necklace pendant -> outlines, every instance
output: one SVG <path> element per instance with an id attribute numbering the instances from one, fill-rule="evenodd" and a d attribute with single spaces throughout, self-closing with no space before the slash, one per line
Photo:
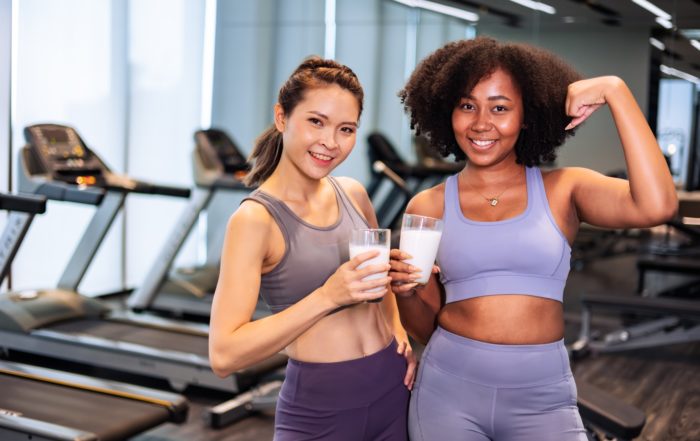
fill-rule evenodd
<path id="1" fill-rule="evenodd" d="M 498 204 L 498 200 L 495 198 L 493 198 L 489 200 L 490 205 L 493 207 L 494 207 Z"/>

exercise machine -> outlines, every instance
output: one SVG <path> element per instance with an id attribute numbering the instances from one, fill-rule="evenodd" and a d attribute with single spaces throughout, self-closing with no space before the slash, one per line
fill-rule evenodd
<path id="1" fill-rule="evenodd" d="M 23 364 L 0 361 L 0 439 L 5 441 L 24 440 L 118 440 L 127 438 L 166 422 L 181 423 L 186 419 L 188 404 L 184 397 L 173 393 L 160 391 Z M 15 255 L 35 215 L 45 211 L 46 198 L 0 194 L 0 209 L 10 211 L 0 242 L 4 245 L 0 251 L 0 283 L 6 278 Z"/>
<path id="2" fill-rule="evenodd" d="M 22 352 L 166 380 L 173 389 L 180 391 L 189 386 L 200 386 L 236 394 L 252 387 L 264 376 L 284 366 L 287 357 L 279 354 L 251 368 L 238 372 L 226 379 L 215 376 L 210 367 L 208 356 L 208 327 L 111 309 L 99 300 L 80 295 L 77 289 L 91 261 L 129 193 L 137 193 L 184 197 L 189 196 L 189 189 L 160 186 L 113 173 L 95 153 L 86 145 L 73 128 L 54 124 L 40 124 L 25 128 L 27 144 L 19 154 L 19 181 L 21 191 L 45 195 L 48 199 L 96 205 L 96 210 L 55 289 L 8 293 L 0 296 L 0 347 L 6 351 Z"/>
<path id="3" fill-rule="evenodd" d="M 644 280 L 646 271 L 651 270 L 697 275 L 700 268 L 697 258 L 699 231 L 677 221 L 671 221 L 668 225 L 691 237 L 690 247 L 675 249 L 675 247 L 656 247 L 657 255 L 649 254 L 638 257 L 639 282 L 636 296 L 625 296 L 589 294 L 582 297 L 582 323 L 579 337 L 573 346 L 574 357 L 582 357 L 592 352 L 597 353 L 616 352 L 674 344 L 700 341 L 700 303 L 697 299 L 697 293 L 700 282 L 695 281 L 680 288 L 675 288 L 661 292 L 655 296 L 644 296 Z M 634 321 L 621 328 L 599 336 L 592 330 L 591 323 L 594 309 L 634 316 Z M 679 210 L 679 216 L 692 216 L 697 214 L 696 204 L 687 204 Z"/>
<path id="4" fill-rule="evenodd" d="M 214 293 L 219 275 L 219 256 L 210 254 L 205 265 L 171 270 L 174 261 L 183 244 L 192 231 L 201 213 L 205 210 L 218 192 L 247 192 L 251 190 L 243 184 L 242 180 L 249 170 L 250 166 L 238 147 L 224 131 L 216 129 L 199 130 L 194 134 L 195 146 L 193 154 L 193 173 L 196 186 L 189 203 L 183 211 L 168 239 L 143 282 L 129 297 L 127 304 L 133 310 L 152 310 L 190 319 L 208 322 Z M 270 311 L 263 302 L 259 302 L 253 317 L 255 319 L 268 315 Z"/>
<path id="5" fill-rule="evenodd" d="M 464 163 L 451 163 L 437 159 L 433 156 L 421 155 L 421 161 L 415 164 L 409 164 L 401 157 L 395 148 L 384 134 L 377 132 L 368 135 L 368 152 L 370 168 L 370 182 L 367 189 L 369 197 L 375 202 L 377 216 L 380 226 L 388 228 L 396 226 L 411 196 L 423 188 L 437 184 L 448 176 L 458 172 L 463 168 Z M 404 188 L 394 185 L 380 202 L 376 201 L 378 192 L 383 182 L 387 179 L 387 174 L 374 167 L 378 160 L 405 184 Z"/>

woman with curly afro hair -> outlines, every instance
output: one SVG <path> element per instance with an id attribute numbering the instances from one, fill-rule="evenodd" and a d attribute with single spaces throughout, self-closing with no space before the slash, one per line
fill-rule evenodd
<path id="1" fill-rule="evenodd" d="M 409 203 L 406 212 L 443 219 L 444 227 L 437 258 L 438 265 L 425 286 L 414 282 L 419 276 L 406 253 L 392 249 L 392 289 L 398 302 L 402 323 L 413 337 L 427 345 L 412 395 L 409 414 L 409 432 L 412 440 L 471 441 L 586 440 L 586 436 L 576 406 L 576 390 L 563 341 L 563 291 L 570 267 L 571 246 L 581 221 L 605 228 L 648 227 L 662 223 L 673 216 L 678 206 L 674 184 L 657 142 L 630 90 L 619 77 L 607 76 L 581 80 L 576 72 L 551 53 L 528 45 L 502 43 L 490 38 L 451 42 L 423 59 L 400 94 L 416 133 L 426 136 L 441 154 L 467 160 L 464 168 L 441 184 L 417 194 Z M 617 128 L 627 164 L 629 180 L 615 179 L 584 168 L 563 168 L 543 172 L 538 166 L 554 160 L 556 150 L 591 113 L 607 103 Z"/>

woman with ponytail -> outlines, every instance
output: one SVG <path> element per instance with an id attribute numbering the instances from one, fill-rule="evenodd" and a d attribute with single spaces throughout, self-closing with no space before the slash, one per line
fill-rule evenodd
<path id="1" fill-rule="evenodd" d="M 363 101 L 363 91 L 353 70 L 339 63 L 314 57 L 303 62 L 282 86 L 274 110 L 274 124 L 259 137 L 251 155 L 254 165 L 245 182 L 259 187 L 244 200 L 229 221 L 221 258 L 221 269 L 212 309 L 209 348 L 212 367 L 222 378 L 285 350 L 290 358 L 275 415 L 275 440 L 331 440 L 336 441 L 407 440 L 406 418 L 416 361 L 399 319 L 394 296 L 385 296 L 390 278 L 362 281 L 369 274 L 386 273 L 390 265 L 370 265 L 358 270 L 359 265 L 377 255 L 374 251 L 348 259 L 348 239 L 353 228 L 377 228 L 377 219 L 364 187 L 352 178 L 332 178 L 329 173 L 347 157 L 354 147 Z M 268 304 L 274 314 L 251 322 L 259 293 Z"/>

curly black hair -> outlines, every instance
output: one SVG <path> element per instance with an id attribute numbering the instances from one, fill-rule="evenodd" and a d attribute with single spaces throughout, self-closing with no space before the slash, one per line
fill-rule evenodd
<path id="1" fill-rule="evenodd" d="M 572 120 L 565 114 L 565 103 L 568 85 L 580 79 L 580 74 L 562 60 L 550 52 L 529 45 L 518 43 L 502 43 L 486 36 L 470 40 L 461 40 L 449 43 L 426 57 L 416 68 L 404 88 L 398 93 L 404 108 L 410 115 L 411 129 L 415 129 L 416 135 L 425 135 L 444 158 L 453 153 L 457 161 L 467 158 L 456 141 L 451 123 L 452 112 L 462 97 L 474 88 L 478 82 L 500 68 L 512 76 L 522 95 L 524 114 L 524 128 L 519 135 L 515 148 L 518 163 L 531 166 L 554 161 L 556 148 L 563 144 L 567 136 L 573 135 L 573 130 L 565 131 L 564 127 Z"/>

